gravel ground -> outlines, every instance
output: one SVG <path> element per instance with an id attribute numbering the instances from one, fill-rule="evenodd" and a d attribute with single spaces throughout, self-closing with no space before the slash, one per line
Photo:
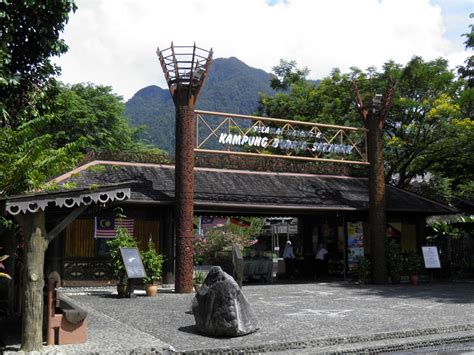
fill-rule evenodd
<path id="1" fill-rule="evenodd" d="M 400 350 L 474 341 L 474 283 L 459 283 L 381 286 L 368 285 L 364 286 L 341 282 L 337 283 L 297 283 L 244 286 L 243 292 L 249 301 L 259 320 L 260 331 L 246 336 L 235 338 L 214 338 L 198 334 L 194 328 L 194 319 L 189 309 L 194 294 L 176 294 L 162 291 L 157 297 L 149 298 L 140 294 L 135 299 L 118 299 L 111 289 L 63 289 L 73 301 L 89 312 L 89 324 L 88 341 L 83 344 L 44 347 L 46 352 L 57 353 L 94 353 L 98 354 L 113 353 L 225 353 L 232 354 L 265 352 L 292 353 L 368 353 Z M 8 349 L 13 350 L 19 349 L 12 344 Z"/>

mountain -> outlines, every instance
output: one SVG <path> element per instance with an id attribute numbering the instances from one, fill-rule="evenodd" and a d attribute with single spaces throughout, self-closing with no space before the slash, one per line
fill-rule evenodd
<path id="1" fill-rule="evenodd" d="M 241 114 L 253 114 L 258 106 L 259 92 L 270 94 L 274 91 L 269 87 L 270 79 L 270 74 L 262 70 L 250 67 L 235 57 L 229 58 L 217 58 L 213 62 L 197 102 L 196 109 Z M 157 86 L 148 86 L 138 91 L 125 105 L 125 112 L 131 126 L 138 126 L 142 125 L 146 127 L 140 138 L 145 141 L 171 153 L 174 153 L 175 121 L 175 109 L 168 88 L 164 89 Z"/>

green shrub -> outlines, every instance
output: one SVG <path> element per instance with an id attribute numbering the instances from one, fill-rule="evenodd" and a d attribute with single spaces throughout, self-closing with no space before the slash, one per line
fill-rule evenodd
<path id="1" fill-rule="evenodd" d="M 207 275 L 204 272 L 197 270 L 194 272 L 193 280 L 195 284 L 203 284 L 204 281 Z"/>
<path id="2" fill-rule="evenodd" d="M 155 244 L 149 239 L 148 245 L 148 249 L 145 251 L 141 251 L 141 257 L 144 268 L 147 276 L 143 279 L 145 284 L 152 284 L 160 279 L 162 275 L 162 267 L 164 260 L 163 255 L 157 253 Z"/>
<path id="3" fill-rule="evenodd" d="M 116 229 L 116 237 L 107 242 L 107 244 L 110 248 L 110 252 L 112 260 L 112 265 L 114 276 L 119 279 L 119 283 L 125 283 L 127 276 L 125 266 L 122 259 L 120 248 L 132 248 L 137 247 L 137 242 L 129 233 L 127 229 L 118 227 Z"/>
<path id="4" fill-rule="evenodd" d="M 400 245 L 394 241 L 391 241 L 388 248 L 388 254 L 389 270 L 392 277 L 398 277 L 403 274 L 404 268 L 404 260 L 402 254 Z"/>
<path id="5" fill-rule="evenodd" d="M 421 256 L 415 253 L 411 253 L 407 255 L 406 260 L 406 270 L 409 275 L 416 275 L 420 272 L 422 265 L 422 261 Z"/>
<path id="6" fill-rule="evenodd" d="M 355 274 L 357 275 L 359 282 L 365 284 L 369 282 L 371 273 L 371 265 L 370 261 L 366 258 L 365 257 L 361 257 L 358 261 L 355 270 Z"/>

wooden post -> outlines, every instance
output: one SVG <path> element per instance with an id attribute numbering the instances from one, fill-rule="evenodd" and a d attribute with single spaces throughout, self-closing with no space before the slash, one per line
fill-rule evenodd
<path id="1" fill-rule="evenodd" d="M 157 53 L 176 108 L 176 136 L 175 159 L 175 216 L 176 240 L 175 293 L 190 293 L 193 289 L 193 241 L 192 237 L 193 225 L 194 164 L 194 107 L 200 91 L 208 72 L 212 59 L 212 50 L 206 51 L 195 46 L 175 46 L 171 42 L 171 47 L 162 51 L 158 49 Z"/>
<path id="2" fill-rule="evenodd" d="M 193 206 L 194 182 L 194 127 L 193 123 L 194 113 L 194 96 L 188 99 L 188 89 L 180 87 L 177 91 L 176 100 L 177 104 L 176 109 L 176 133 L 175 164 L 175 198 L 176 202 L 175 209 L 176 241 L 176 264 L 175 291 L 178 293 L 191 293 L 193 289 Z"/>
<path id="3" fill-rule="evenodd" d="M 386 234 L 385 230 L 386 226 L 385 199 L 385 179 L 384 166 L 383 143 L 383 131 L 380 127 L 380 123 L 370 113 L 367 120 L 368 136 L 368 155 L 370 164 L 369 169 L 369 219 L 370 241 L 370 252 L 372 264 L 373 275 L 373 279 L 376 284 L 383 284 L 387 282 L 388 276 L 386 250 Z"/>
<path id="4" fill-rule="evenodd" d="M 365 104 L 355 80 L 352 80 L 352 92 L 357 110 L 364 124 L 369 131 L 367 135 L 367 142 L 369 166 L 369 219 L 370 241 L 370 251 L 372 263 L 372 269 L 373 281 L 377 284 L 384 284 L 388 281 L 386 237 L 385 186 L 384 157 L 383 152 L 383 132 L 385 120 L 390 110 L 397 83 L 391 81 L 387 87 L 386 92 L 380 100 L 379 105 L 375 105 L 375 98 L 371 98 L 370 104 Z"/>
<path id="5" fill-rule="evenodd" d="M 44 211 L 39 211 L 35 213 L 20 213 L 16 218 L 22 229 L 25 240 L 25 264 L 22 277 L 23 293 L 23 314 L 22 323 L 21 350 L 26 352 L 35 351 L 41 351 L 43 342 L 43 315 L 44 301 L 43 297 L 44 277 L 44 258 L 48 243 L 45 227 L 45 218 Z"/>

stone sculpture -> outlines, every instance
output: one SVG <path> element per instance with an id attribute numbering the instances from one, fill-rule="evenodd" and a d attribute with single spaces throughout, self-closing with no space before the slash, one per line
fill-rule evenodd
<path id="1" fill-rule="evenodd" d="M 257 319 L 248 302 L 235 280 L 218 266 L 213 266 L 209 272 L 201 288 L 193 300 L 192 307 L 197 329 L 203 333 L 214 336 L 223 336 L 232 337 L 246 335 L 258 330 Z"/>

